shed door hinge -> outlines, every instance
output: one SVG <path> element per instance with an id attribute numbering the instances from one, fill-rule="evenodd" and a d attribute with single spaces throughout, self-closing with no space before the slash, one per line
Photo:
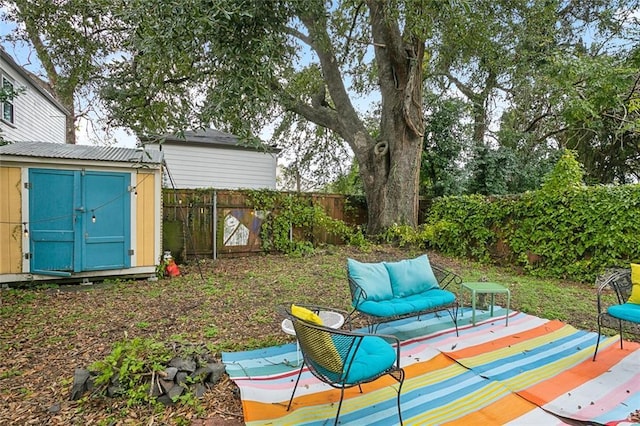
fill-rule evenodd
<path id="1" fill-rule="evenodd" d="M 32 189 L 32 184 L 29 182 L 25 182 L 24 184 L 24 188 L 27 189 Z"/>
<path id="2" fill-rule="evenodd" d="M 134 251 L 133 249 L 129 249 L 128 254 L 130 255 L 128 256 L 132 256 L 134 255 Z"/>
<path id="3" fill-rule="evenodd" d="M 29 252 L 25 253 L 24 254 L 24 258 L 25 260 L 29 260 L 31 257 L 31 253 L 27 253 Z"/>

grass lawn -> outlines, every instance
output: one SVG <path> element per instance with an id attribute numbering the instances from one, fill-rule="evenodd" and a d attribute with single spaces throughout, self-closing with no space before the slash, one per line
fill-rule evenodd
<path id="1" fill-rule="evenodd" d="M 50 286 L 32 290 L 4 290 L 0 294 L 0 424 L 208 424 L 241 424 L 242 412 L 235 385 L 227 379 L 206 393 L 198 406 L 176 406 L 168 408 L 127 407 L 125 400 L 104 398 L 68 401 L 75 368 L 84 368 L 106 356 L 115 342 L 136 337 L 151 338 L 160 342 L 204 343 L 214 353 L 249 349 L 290 342 L 292 338 L 281 331 L 276 306 L 286 302 L 310 303 L 349 310 L 350 299 L 345 270 L 346 258 L 351 257 L 364 261 L 396 260 L 414 256 L 421 253 L 379 245 L 366 254 L 347 247 L 329 247 L 312 256 L 299 258 L 275 255 L 203 261 L 198 265 L 183 266 L 181 277 L 156 281 L 109 281 L 91 286 Z M 508 269 L 483 266 L 466 261 L 446 258 L 429 252 L 431 261 L 446 267 L 461 275 L 465 281 L 489 280 L 508 286 L 512 294 L 511 308 L 549 319 L 558 319 L 583 329 L 596 330 L 595 288 L 593 284 L 528 277 Z"/>

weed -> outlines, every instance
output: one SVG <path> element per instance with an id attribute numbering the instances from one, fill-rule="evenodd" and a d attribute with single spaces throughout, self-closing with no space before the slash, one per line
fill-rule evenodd
<path id="1" fill-rule="evenodd" d="M 22 375 L 22 371 L 14 369 L 10 369 L 10 370 L 4 372 L 0 372 L 0 380 L 9 378 L 13 377 L 17 377 L 21 375 Z"/>
<path id="2" fill-rule="evenodd" d="M 213 324 L 205 328 L 204 332 L 204 336 L 207 338 L 214 338 L 218 336 L 219 334 L 219 328 Z"/>

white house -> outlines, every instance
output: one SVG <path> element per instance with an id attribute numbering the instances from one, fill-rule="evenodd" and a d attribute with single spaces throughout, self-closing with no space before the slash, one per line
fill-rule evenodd
<path id="1" fill-rule="evenodd" d="M 0 83 L 2 87 L 18 94 L 14 98 L 2 102 L 0 106 L 0 136 L 7 141 L 13 142 L 32 141 L 60 143 L 65 143 L 66 129 L 66 118 L 69 113 L 42 85 L 46 84 L 18 65 L 8 53 L 0 47 Z"/>
<path id="2" fill-rule="evenodd" d="M 163 152 L 167 170 L 173 182 L 168 182 L 166 186 L 174 185 L 180 189 L 206 188 L 227 189 L 276 189 L 276 173 L 278 148 L 270 147 L 263 149 L 245 146 L 240 142 L 236 136 L 212 129 L 201 130 L 184 132 L 184 136 L 166 135 L 160 138 L 160 142 L 152 142 L 147 139 L 142 141 L 146 149 L 153 150 L 159 149 Z"/>

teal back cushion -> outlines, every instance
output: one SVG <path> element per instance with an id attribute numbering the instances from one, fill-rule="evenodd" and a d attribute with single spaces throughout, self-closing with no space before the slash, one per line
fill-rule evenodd
<path id="1" fill-rule="evenodd" d="M 404 297 L 423 292 L 433 288 L 439 288 L 437 280 L 434 274 L 426 254 L 413 259 L 409 259 L 396 262 L 383 262 L 388 271 L 392 290 L 395 297 Z"/>
<path id="2" fill-rule="evenodd" d="M 383 300 L 387 300 L 393 298 L 393 294 L 389 277 L 387 270 L 382 263 L 364 263 L 351 259 L 347 259 L 347 264 L 349 275 L 365 292 L 367 297 L 366 300 L 378 301 Z"/>

